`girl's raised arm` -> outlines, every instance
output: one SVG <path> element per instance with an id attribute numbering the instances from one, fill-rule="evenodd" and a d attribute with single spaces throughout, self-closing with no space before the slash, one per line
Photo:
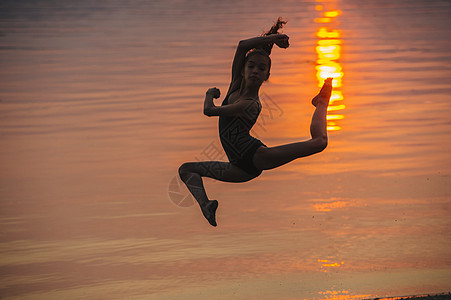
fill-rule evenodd
<path id="1" fill-rule="evenodd" d="M 228 93 L 240 87 L 242 78 L 242 74 L 241 74 L 245 58 L 248 51 L 254 48 L 261 48 L 271 44 L 276 44 L 282 48 L 288 48 L 288 41 L 289 37 L 284 34 L 270 34 L 272 35 L 262 36 L 256 37 L 240 41 L 237 47 L 234 58 L 232 66 L 232 80 L 229 89 Z"/>

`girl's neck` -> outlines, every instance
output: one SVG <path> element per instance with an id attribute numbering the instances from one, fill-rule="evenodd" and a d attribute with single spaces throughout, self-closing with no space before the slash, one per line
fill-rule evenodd
<path id="1" fill-rule="evenodd" d="M 258 98 L 260 86 L 255 86 L 246 87 L 245 85 L 244 89 L 241 90 L 240 95 L 243 97 L 247 98 L 251 98 L 255 99 Z"/>

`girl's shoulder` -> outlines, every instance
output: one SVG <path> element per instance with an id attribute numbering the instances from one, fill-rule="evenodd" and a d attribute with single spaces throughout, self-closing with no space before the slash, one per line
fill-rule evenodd
<path id="1" fill-rule="evenodd" d="M 228 99 L 228 104 L 232 104 L 240 100 L 241 100 L 240 97 L 240 90 L 238 89 L 236 90 L 231 92 L 226 96 Z"/>
<path id="2" fill-rule="evenodd" d="M 237 100 L 240 101 L 241 101 L 246 104 L 246 110 L 253 111 L 256 113 L 258 113 L 261 111 L 262 107 L 260 100 L 257 96 L 257 98 L 249 98 L 243 97 Z"/>

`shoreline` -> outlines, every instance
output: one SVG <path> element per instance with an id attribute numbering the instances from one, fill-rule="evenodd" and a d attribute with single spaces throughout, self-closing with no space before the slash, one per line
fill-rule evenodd
<path id="1" fill-rule="evenodd" d="M 446 300 L 451 299 L 451 292 L 447 292 L 449 293 L 429 294 L 414 295 L 408 296 L 402 296 L 384 297 L 370 298 L 366 300 Z"/>

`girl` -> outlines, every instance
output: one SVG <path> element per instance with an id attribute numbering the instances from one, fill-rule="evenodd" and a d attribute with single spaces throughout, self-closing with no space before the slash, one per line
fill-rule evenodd
<path id="1" fill-rule="evenodd" d="M 232 67 L 232 79 L 226 96 L 221 106 L 216 106 L 212 100 L 220 97 L 220 91 L 216 88 L 210 88 L 206 93 L 204 104 L 204 114 L 210 117 L 219 115 L 219 133 L 221 142 L 230 162 L 209 161 L 201 162 L 190 162 L 182 164 L 179 169 L 180 177 L 199 204 L 204 216 L 212 226 L 216 226 L 215 213 L 218 206 L 218 200 L 208 200 L 201 177 L 207 177 L 226 182 L 246 182 L 259 176 L 263 171 L 278 167 L 298 158 L 308 156 L 320 152 L 326 148 L 327 144 L 326 115 L 332 88 L 332 78 L 328 78 L 317 96 L 313 98 L 312 103 L 316 108 L 312 118 L 310 129 L 311 135 L 310 140 L 273 147 L 268 147 L 259 140 L 251 136 L 249 132 L 256 121 L 261 110 L 261 104 L 259 98 L 259 90 L 263 82 L 269 78 L 271 62 L 269 55 L 274 44 L 281 48 L 289 48 L 288 35 L 278 33 L 279 29 L 286 23 L 279 18 L 277 22 L 264 36 L 256 37 L 240 41 L 237 47 Z"/>

